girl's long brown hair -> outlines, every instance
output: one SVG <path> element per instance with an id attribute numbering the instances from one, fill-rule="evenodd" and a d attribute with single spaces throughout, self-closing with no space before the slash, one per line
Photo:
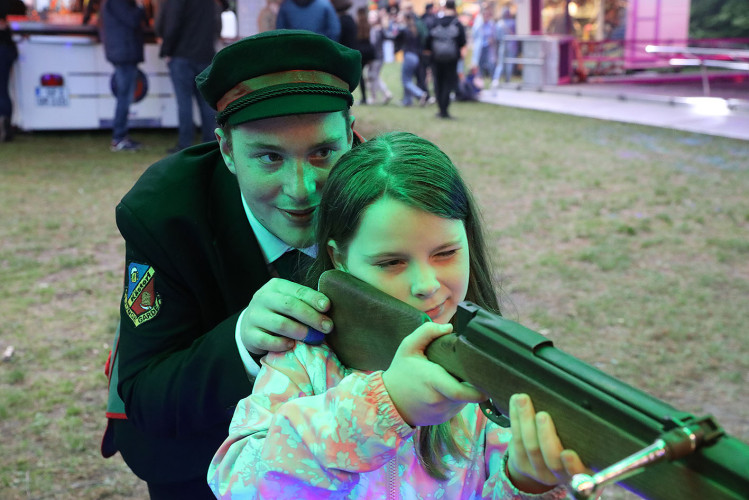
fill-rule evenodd
<path id="1" fill-rule="evenodd" d="M 474 200 L 451 160 L 431 142 L 409 133 L 393 131 L 357 146 L 340 158 L 326 182 L 318 212 L 316 237 L 318 256 L 308 276 L 308 282 L 315 283 L 323 271 L 335 268 L 326 250 L 329 239 L 335 241 L 341 254 L 345 256 L 349 244 L 358 229 L 362 215 L 368 206 L 385 196 L 440 217 L 464 221 L 469 251 L 470 273 L 466 299 L 484 308 L 499 313 L 499 307 L 493 281 L 492 267 L 485 243 L 480 216 Z M 418 431 L 417 456 L 432 478 L 446 480 L 448 468 L 441 458 L 446 454 L 465 457 L 467 453 L 456 441 L 454 433 L 461 427 L 461 419 L 456 417 L 450 421 L 434 426 L 421 427 Z"/>

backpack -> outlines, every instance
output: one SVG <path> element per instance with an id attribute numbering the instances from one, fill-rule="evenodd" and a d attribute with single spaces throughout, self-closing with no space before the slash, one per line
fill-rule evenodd
<path id="1" fill-rule="evenodd" d="M 457 39 L 460 33 L 457 17 L 446 26 L 438 24 L 431 28 L 429 32 L 432 38 L 432 57 L 435 62 L 452 62 L 459 59 L 459 49 L 457 43 Z"/>

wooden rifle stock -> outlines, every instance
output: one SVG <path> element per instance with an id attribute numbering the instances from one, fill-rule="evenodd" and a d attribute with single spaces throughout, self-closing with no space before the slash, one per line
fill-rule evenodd
<path id="1" fill-rule="evenodd" d="M 554 347 L 552 341 L 538 333 L 465 301 L 459 306 L 454 333 L 437 339 L 427 349 L 427 358 L 439 364 L 460 380 L 469 382 L 490 396 L 492 403 L 502 414 L 507 415 L 510 396 L 516 393 L 529 393 L 537 410 L 551 413 L 563 444 L 577 451 L 586 465 L 595 470 L 600 470 L 652 444 L 655 440 L 674 429 L 700 426 L 705 429 L 705 445 L 677 460 L 661 462 L 643 469 L 641 473 L 623 479 L 620 484 L 642 497 L 657 500 L 737 500 L 749 498 L 749 445 L 727 435 L 710 418 L 698 419 L 614 378 Z M 341 271 L 326 271 L 320 279 L 319 288 L 331 301 L 330 315 L 336 327 L 326 340 L 344 365 L 361 370 L 386 370 L 402 339 L 429 319 L 424 313 Z"/>

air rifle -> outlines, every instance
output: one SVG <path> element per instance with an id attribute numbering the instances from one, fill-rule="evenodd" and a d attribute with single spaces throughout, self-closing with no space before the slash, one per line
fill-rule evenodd
<path id="1" fill-rule="evenodd" d="M 437 339 L 428 346 L 426 355 L 457 378 L 472 384 L 490 397 L 490 403 L 481 407 L 490 419 L 506 426 L 510 395 L 517 393 L 529 393 L 537 410 L 551 413 L 563 444 L 577 451 L 585 464 L 599 473 L 575 476 L 568 487 L 577 499 L 593 498 L 605 484 L 616 482 L 643 498 L 658 500 L 745 500 L 749 498 L 749 445 L 727 435 L 711 416 L 699 417 L 680 411 L 660 400 L 620 381 L 556 348 L 547 337 L 468 302 L 462 302 L 457 311 L 454 333 Z M 326 271 L 320 278 L 318 289 L 331 299 L 330 315 L 336 328 L 325 339 L 345 366 L 361 370 L 383 370 L 388 367 L 402 339 L 429 319 L 424 313 L 343 272 Z"/>

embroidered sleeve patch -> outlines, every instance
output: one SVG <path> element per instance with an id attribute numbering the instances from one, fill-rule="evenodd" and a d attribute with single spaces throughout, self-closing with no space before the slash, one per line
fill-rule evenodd
<path id="1" fill-rule="evenodd" d="M 132 262 L 128 264 L 126 271 L 126 287 L 124 295 L 124 308 L 136 327 L 145 322 L 153 318 L 158 314 L 161 304 L 161 298 L 155 291 L 155 271 L 153 267 L 143 264 Z"/>

